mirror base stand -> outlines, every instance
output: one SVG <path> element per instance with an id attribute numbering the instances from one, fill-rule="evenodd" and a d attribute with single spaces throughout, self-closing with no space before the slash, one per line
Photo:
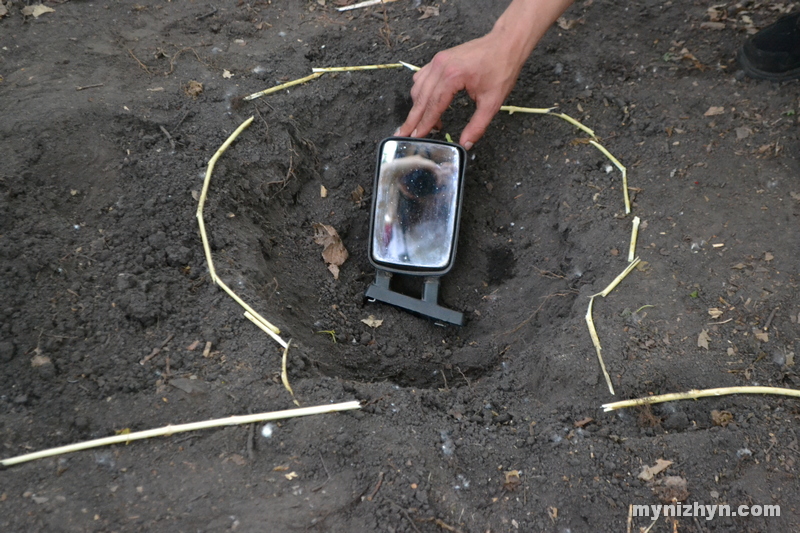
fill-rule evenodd
<path id="1" fill-rule="evenodd" d="M 438 296 L 440 281 L 439 277 L 426 277 L 424 281 L 423 298 L 419 299 L 390 290 L 391 273 L 378 269 L 376 273 L 376 280 L 367 288 L 366 297 L 386 303 L 439 320 L 460 326 L 464 325 L 464 314 L 438 305 Z"/>

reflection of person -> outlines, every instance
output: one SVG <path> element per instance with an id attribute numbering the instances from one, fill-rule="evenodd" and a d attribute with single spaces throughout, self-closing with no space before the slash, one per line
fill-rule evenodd
<path id="1" fill-rule="evenodd" d="M 438 164 L 418 154 L 393 160 L 381 166 L 377 196 L 377 204 L 374 239 L 379 260 L 422 266 L 437 267 L 445 265 L 450 255 L 449 243 L 454 224 L 455 186 L 457 182 L 457 168 L 449 163 Z"/>
<path id="2" fill-rule="evenodd" d="M 441 128 L 441 116 L 459 91 L 465 90 L 475 102 L 477 108 L 460 136 L 459 143 L 469 150 L 483 135 L 490 122 L 513 88 L 524 63 L 546 31 L 574 0 L 513 0 L 487 35 L 436 54 L 431 61 L 415 74 L 411 94 L 414 104 L 406 120 L 395 134 L 401 136 L 424 137 L 435 127 Z M 739 61 L 744 71 L 750 76 L 778 81 L 800 78 L 800 14 L 795 13 L 783 17 L 748 40 L 739 52 Z"/>

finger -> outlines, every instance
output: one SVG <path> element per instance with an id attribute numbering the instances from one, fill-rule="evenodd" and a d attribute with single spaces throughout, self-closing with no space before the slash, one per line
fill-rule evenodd
<path id="1" fill-rule="evenodd" d="M 424 112 L 426 103 L 423 88 L 430 72 L 427 64 L 413 75 L 414 84 L 409 92 L 413 101 L 413 105 L 404 123 L 395 131 L 394 135 L 399 136 L 415 136 L 414 132 L 418 123 Z"/>
<path id="2" fill-rule="evenodd" d="M 479 103 L 469 122 L 462 132 L 459 143 L 468 150 L 472 148 L 477 141 L 482 137 L 491 121 L 499 109 L 501 105 L 482 105 Z"/>

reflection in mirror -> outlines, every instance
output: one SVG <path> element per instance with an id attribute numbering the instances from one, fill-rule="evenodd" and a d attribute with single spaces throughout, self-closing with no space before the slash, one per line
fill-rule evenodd
<path id="1" fill-rule="evenodd" d="M 448 267 L 454 253 L 461 162 L 459 150 L 455 146 L 424 141 L 391 139 L 384 142 L 380 156 L 373 217 L 372 254 L 375 262 L 392 264 L 400 268 L 442 269 Z"/>

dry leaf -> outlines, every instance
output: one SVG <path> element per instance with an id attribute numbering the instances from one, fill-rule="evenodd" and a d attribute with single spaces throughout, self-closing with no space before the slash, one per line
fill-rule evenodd
<path id="1" fill-rule="evenodd" d="M 320 185 L 320 194 L 321 198 L 326 198 L 328 194 L 328 190 L 327 189 L 324 185 Z"/>
<path id="2" fill-rule="evenodd" d="M 364 188 L 359 184 L 351 193 L 351 198 L 354 203 L 360 207 L 363 205 L 365 192 Z"/>
<path id="3" fill-rule="evenodd" d="M 503 484 L 503 488 L 508 491 L 513 491 L 521 485 L 520 472 L 517 470 L 505 471 L 505 479 Z"/>
<path id="4" fill-rule="evenodd" d="M 284 476 L 287 480 L 291 480 L 296 478 L 300 476 L 295 472 L 294 471 L 289 473 L 284 475 Z"/>
<path id="5" fill-rule="evenodd" d="M 756 339 L 762 342 L 769 342 L 769 335 L 767 332 L 759 331 L 754 331 L 754 335 Z"/>
<path id="6" fill-rule="evenodd" d="M 743 263 L 738 263 L 732 267 L 731 268 L 739 270 L 746 268 L 746 265 Z"/>
<path id="7" fill-rule="evenodd" d="M 671 465 L 674 462 L 662 459 L 658 459 L 655 465 L 651 466 L 645 466 L 642 471 L 637 477 L 640 479 L 647 481 L 652 480 L 654 476 L 662 472 Z"/>
<path id="8" fill-rule="evenodd" d="M 704 113 L 704 116 L 708 117 L 713 116 L 724 114 L 724 107 L 712 106 Z"/>
<path id="9" fill-rule="evenodd" d="M 703 348 L 707 350 L 709 349 L 709 342 L 710 338 L 707 330 L 703 329 L 698 337 L 697 346 Z"/>
<path id="10" fill-rule="evenodd" d="M 369 326 L 369 327 L 376 328 L 382 325 L 383 321 L 382 319 L 377 319 L 372 315 L 371 314 L 368 318 L 360 320 L 362 322 Z"/>
<path id="11" fill-rule="evenodd" d="M 238 454 L 234 454 L 229 457 L 230 461 L 239 466 L 243 466 L 243 465 L 247 464 L 247 460 L 242 456 Z"/>
<path id="12" fill-rule="evenodd" d="M 794 352 L 790 352 L 786 354 L 785 359 L 785 366 L 790 367 L 790 366 L 794 366 L 795 363 L 794 358 Z"/>
<path id="13" fill-rule="evenodd" d="M 42 4 L 37 4 L 24 7 L 21 11 L 23 15 L 28 16 L 32 16 L 36 18 L 46 13 L 50 13 L 55 12 L 55 10 Z"/>
<path id="14" fill-rule="evenodd" d="M 425 6 L 418 9 L 423 14 L 417 20 L 422 20 L 433 17 L 439 17 L 439 6 Z"/>
<path id="15" fill-rule="evenodd" d="M 196 340 L 192 342 L 187 348 L 188 351 L 193 351 L 197 349 L 200 346 L 201 342 L 200 340 Z"/>
<path id="16" fill-rule="evenodd" d="M 339 268 L 347 259 L 349 255 L 340 238 L 337 231 L 331 226 L 319 223 L 315 223 L 313 226 L 315 233 L 314 239 L 317 244 L 324 246 L 322 256 L 336 280 L 338 278 Z"/>
<path id="17" fill-rule="evenodd" d="M 711 22 L 719 22 L 727 19 L 727 13 L 725 9 L 725 5 L 720 5 L 718 6 L 713 6 L 708 8 L 707 11 L 709 18 Z"/>
<path id="18" fill-rule="evenodd" d="M 229 70 L 225 69 L 223 71 L 222 77 L 226 79 L 229 79 L 233 77 L 234 76 Z"/>
<path id="19" fill-rule="evenodd" d="M 184 88 L 184 92 L 189 96 L 193 98 L 197 98 L 203 91 L 203 84 L 199 82 L 193 80 L 188 82 L 188 83 Z"/>
<path id="20" fill-rule="evenodd" d="M 724 411 L 715 410 L 711 410 L 711 417 L 714 425 L 718 426 L 725 427 L 731 422 L 733 421 L 734 417 L 732 413 L 728 411 L 722 410 Z"/>
<path id="21" fill-rule="evenodd" d="M 594 419 L 590 417 L 585 418 L 574 422 L 574 426 L 577 428 L 581 428 L 585 426 L 594 421 Z"/>
<path id="22" fill-rule="evenodd" d="M 790 196 L 794 199 L 798 201 L 800 201 L 800 193 L 794 192 L 790 192 Z"/>
<path id="23" fill-rule="evenodd" d="M 51 359 L 49 357 L 38 354 L 31 359 L 31 365 L 34 367 L 40 367 L 47 364 L 51 363 Z"/>
<path id="24" fill-rule="evenodd" d="M 703 22 L 700 26 L 701 29 L 719 30 L 723 30 L 726 26 L 725 23 L 721 22 Z"/>
<path id="25" fill-rule="evenodd" d="M 0 1 L 0 18 L 6 16 L 8 13 L 8 11 L 6 7 Z"/>
<path id="26" fill-rule="evenodd" d="M 568 19 L 564 17 L 559 17 L 556 22 L 558 26 L 562 29 L 567 30 L 571 30 L 579 24 L 583 23 L 583 19 Z"/>
<path id="27" fill-rule="evenodd" d="M 712 308 L 708 309 L 708 314 L 714 319 L 716 319 L 720 317 L 725 312 L 717 308 Z"/>
<path id="28" fill-rule="evenodd" d="M 668 504 L 686 500 L 689 496 L 689 492 L 687 488 L 687 479 L 677 476 L 666 476 L 663 480 L 659 480 L 655 485 L 653 489 L 654 493 L 663 503 Z"/>
<path id="29" fill-rule="evenodd" d="M 273 471 L 280 472 L 287 471 L 289 470 L 289 466 L 287 465 L 280 465 L 273 468 Z"/>
<path id="30" fill-rule="evenodd" d="M 752 129 L 748 127 L 736 127 L 735 130 L 737 138 L 737 140 L 741 140 L 746 138 L 750 136 L 752 133 Z"/>
<path id="31" fill-rule="evenodd" d="M 767 262 L 771 261 L 774 259 L 774 255 L 768 252 L 765 252 L 764 257 L 764 261 Z"/>

